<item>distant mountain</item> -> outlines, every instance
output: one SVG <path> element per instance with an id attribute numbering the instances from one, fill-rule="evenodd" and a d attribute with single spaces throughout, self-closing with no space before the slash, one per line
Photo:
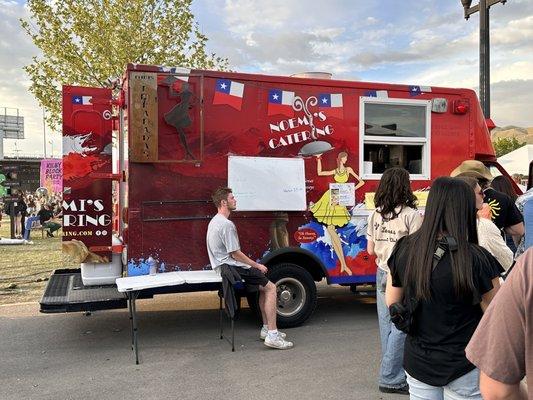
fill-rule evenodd
<path id="1" fill-rule="evenodd" d="M 510 125 L 503 127 L 498 127 L 494 128 L 491 132 L 491 139 L 493 142 L 500 138 L 515 138 L 519 141 L 528 144 L 533 144 L 533 127 L 526 128 L 515 126 Z"/>

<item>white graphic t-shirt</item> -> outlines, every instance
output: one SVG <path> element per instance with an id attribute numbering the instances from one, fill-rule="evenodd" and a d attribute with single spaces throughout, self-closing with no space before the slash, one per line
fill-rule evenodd
<path id="1" fill-rule="evenodd" d="M 376 209 L 368 218 L 367 240 L 374 242 L 374 251 L 377 257 L 376 262 L 378 267 L 388 272 L 389 270 L 387 263 L 396 242 L 402 237 L 410 234 L 419 229 L 422 223 L 422 215 L 416 210 L 409 207 L 403 207 L 402 209 L 398 208 L 394 211 L 399 212 L 398 217 L 391 219 L 382 216 Z"/>

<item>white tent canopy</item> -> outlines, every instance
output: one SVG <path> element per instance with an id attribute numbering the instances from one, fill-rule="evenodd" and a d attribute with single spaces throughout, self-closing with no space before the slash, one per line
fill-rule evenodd
<path id="1" fill-rule="evenodd" d="M 513 151 L 498 158 L 498 163 L 511 175 L 516 173 L 524 175 L 528 175 L 529 171 L 529 164 L 533 159 L 533 144 L 527 144 Z"/>

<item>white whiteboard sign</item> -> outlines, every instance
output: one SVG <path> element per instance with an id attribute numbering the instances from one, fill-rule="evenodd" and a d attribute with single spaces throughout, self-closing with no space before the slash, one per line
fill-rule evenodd
<path id="1" fill-rule="evenodd" d="M 249 157 L 231 156 L 228 159 L 228 185 L 232 190 L 237 202 L 237 211 L 303 211 L 307 209 L 304 160 L 300 158 Z"/>

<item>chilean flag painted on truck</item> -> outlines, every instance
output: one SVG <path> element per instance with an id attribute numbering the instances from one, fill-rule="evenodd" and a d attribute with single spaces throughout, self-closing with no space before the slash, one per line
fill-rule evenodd
<path id="1" fill-rule="evenodd" d="M 268 116 L 281 114 L 290 117 L 294 117 L 294 111 L 292 106 L 294 99 L 294 92 L 279 90 L 281 89 L 270 89 L 268 97 Z"/>
<path id="2" fill-rule="evenodd" d="M 344 118 L 343 109 L 343 103 L 342 94 L 320 94 L 318 100 L 318 106 L 321 111 L 324 111 L 327 116 L 330 117 L 342 119 Z"/>
<path id="3" fill-rule="evenodd" d="M 240 111 L 242 106 L 242 101 L 244 89 L 244 84 L 226 79 L 217 79 L 215 88 L 215 92 L 213 100 L 213 105 L 222 104 L 228 105 Z"/>

